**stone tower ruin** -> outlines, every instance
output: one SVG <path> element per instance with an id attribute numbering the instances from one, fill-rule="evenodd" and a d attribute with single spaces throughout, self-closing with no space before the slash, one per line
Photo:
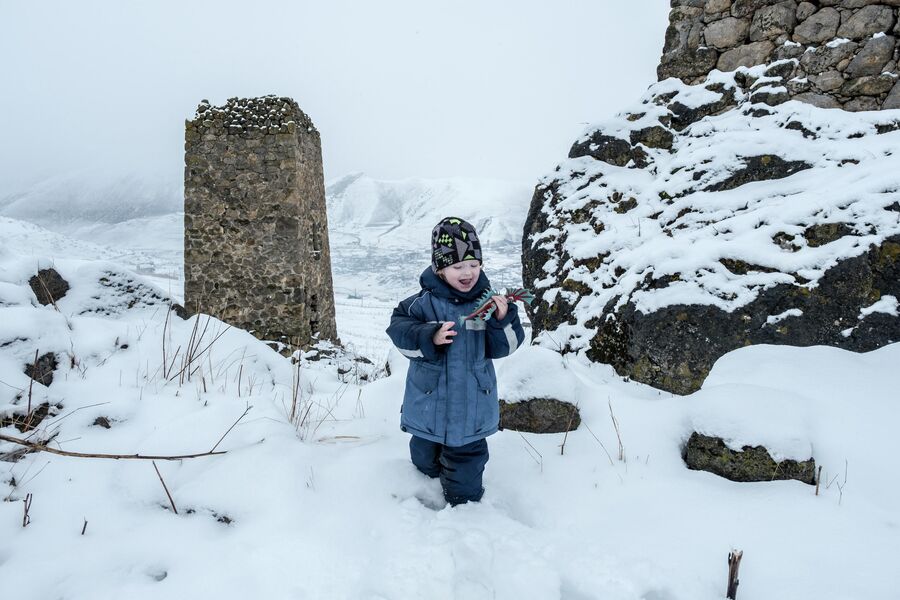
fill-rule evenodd
<path id="1" fill-rule="evenodd" d="M 260 339 L 285 343 L 292 347 L 306 346 L 318 339 L 337 340 L 320 137 L 310 118 L 290 98 L 268 96 L 256 98 L 231 98 L 221 107 L 202 100 L 193 119 L 186 121 L 184 197 L 185 225 L 184 249 L 185 271 L 185 306 L 190 313 L 202 312 L 249 331 Z"/>

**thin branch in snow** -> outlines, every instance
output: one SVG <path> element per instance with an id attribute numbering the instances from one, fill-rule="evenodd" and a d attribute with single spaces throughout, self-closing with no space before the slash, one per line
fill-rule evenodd
<path id="1" fill-rule="evenodd" d="M 153 466 L 156 472 L 169 500 L 171 506 L 173 510 L 177 516 L 178 512 L 173 499 L 159 470 L 155 462 L 156 461 L 152 461 Z"/>

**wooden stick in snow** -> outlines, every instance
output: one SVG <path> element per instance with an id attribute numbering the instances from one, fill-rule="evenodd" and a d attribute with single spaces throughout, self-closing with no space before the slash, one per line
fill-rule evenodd
<path id="1" fill-rule="evenodd" d="M 169 499 L 171 507 L 177 516 L 178 512 L 173 499 L 158 468 L 154 460 L 152 463 L 155 470 Z"/>
<path id="2" fill-rule="evenodd" d="M 729 570 L 726 597 L 730 600 L 736 600 L 737 588 L 739 584 L 739 579 L 738 574 L 743 552 L 734 550 L 729 553 L 728 560 Z"/>
<path id="3" fill-rule="evenodd" d="M 177 460 L 224 454 L 227 451 L 211 451 L 193 454 L 183 455 L 158 456 L 150 455 L 130 454 L 126 455 L 122 454 L 108 454 L 86 453 L 66 451 L 47 446 L 44 444 L 36 443 L 6 435 L 0 433 L 0 441 L 4 441 L 24 446 L 36 451 L 41 451 L 68 457 L 87 458 L 113 459 L 117 460 L 126 459 L 149 460 Z"/>

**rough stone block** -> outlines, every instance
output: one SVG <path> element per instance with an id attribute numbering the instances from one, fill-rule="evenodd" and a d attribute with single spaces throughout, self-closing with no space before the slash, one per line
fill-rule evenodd
<path id="1" fill-rule="evenodd" d="M 859 40 L 880 32 L 889 32 L 895 23 L 894 11 L 889 7 L 881 5 L 871 5 L 863 8 L 854 13 L 848 20 L 839 27 L 837 34 L 840 37 Z"/>
<path id="2" fill-rule="evenodd" d="M 793 33 L 793 41 L 803 44 L 818 44 L 833 39 L 837 32 L 840 22 L 840 13 L 832 7 L 827 7 L 818 11 L 796 26 Z"/>
<path id="3" fill-rule="evenodd" d="M 860 96 L 851 99 L 843 105 L 843 109 L 849 112 L 857 112 L 879 110 L 879 103 L 877 99 L 869 96 Z"/>
<path id="4" fill-rule="evenodd" d="M 836 70 L 829 70 L 819 74 L 812 74 L 808 76 L 809 80 L 822 92 L 831 92 L 837 90 L 843 85 L 845 80 L 840 72 Z"/>
<path id="5" fill-rule="evenodd" d="M 731 48 L 744 42 L 750 28 L 750 22 L 746 19 L 740 19 L 732 17 L 727 17 L 707 25 L 704 31 L 704 37 L 707 44 L 718 49 L 726 49 Z"/>
<path id="6" fill-rule="evenodd" d="M 757 41 L 774 39 L 783 34 L 791 34 L 796 24 L 796 15 L 797 5 L 795 1 L 789 0 L 770 6 L 762 7 L 754 13 L 750 29 L 750 41 Z"/>
<path id="7" fill-rule="evenodd" d="M 724 52 L 719 58 L 717 64 L 717 68 L 722 71 L 733 71 L 739 67 L 744 66 L 748 67 L 768 62 L 776 46 L 770 41 L 761 41 L 744 45 Z"/>
<path id="8" fill-rule="evenodd" d="M 821 108 L 831 109 L 836 108 L 841 108 L 842 106 L 835 98 L 829 95 L 811 92 L 797 94 L 793 99 L 802 102 Z"/>
<path id="9" fill-rule="evenodd" d="M 800 61 L 801 66 L 808 74 L 815 74 L 834 69 L 839 69 L 839 65 L 844 61 L 849 61 L 856 51 L 859 46 L 854 42 L 847 42 L 842 44 L 818 46 L 814 51 L 806 52 L 801 56 Z"/>
<path id="10" fill-rule="evenodd" d="M 716 14 L 721 13 L 730 9 L 732 4 L 732 0 L 707 0 L 704 7 L 704 11 L 708 14 Z"/>
<path id="11" fill-rule="evenodd" d="M 882 106 L 883 109 L 900 109 L 900 81 L 893 86 L 890 92 L 887 96 Z"/>
<path id="12" fill-rule="evenodd" d="M 817 6 L 809 2 L 801 2 L 798 6 L 796 14 L 796 19 L 799 21 L 803 21 L 816 12 Z"/>
<path id="13" fill-rule="evenodd" d="M 895 84 L 896 78 L 890 75 L 885 74 L 877 76 L 865 76 L 847 80 L 840 90 L 840 94 L 844 96 L 876 96 L 890 91 Z"/>
<path id="14" fill-rule="evenodd" d="M 895 47 L 895 37 L 887 35 L 869 39 L 860 51 L 851 61 L 845 71 L 850 77 L 858 77 L 868 75 L 878 75 L 893 56 Z"/>
<path id="15" fill-rule="evenodd" d="M 658 80 L 663 80 L 670 77 L 678 78 L 683 80 L 707 74 L 715 67 L 719 56 L 717 51 L 712 48 L 700 48 L 696 50 L 686 50 L 667 54 L 663 56 L 660 64 L 657 69 Z"/>
<path id="16" fill-rule="evenodd" d="M 782 0 L 734 0 L 731 9 L 732 16 L 739 17 L 743 17 L 750 16 L 759 9 L 763 7 L 776 4 Z"/>

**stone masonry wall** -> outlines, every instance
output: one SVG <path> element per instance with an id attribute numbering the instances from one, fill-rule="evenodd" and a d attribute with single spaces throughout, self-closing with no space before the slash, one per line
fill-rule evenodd
<path id="1" fill-rule="evenodd" d="M 759 85 L 767 86 L 764 102 L 774 105 L 792 98 L 826 108 L 841 108 L 852 111 L 900 108 L 900 84 L 898 80 L 900 53 L 897 39 L 900 35 L 899 0 L 683 0 L 673 0 L 658 78 L 677 77 L 688 83 L 699 83 L 711 70 L 732 71 L 739 67 L 779 62 Z"/>
<path id="2" fill-rule="evenodd" d="M 336 332 L 320 136 L 310 119 L 291 98 L 270 96 L 246 99 L 230 98 L 224 106 L 215 107 L 202 100 L 193 119 L 185 122 L 185 306 L 190 313 L 203 312 L 215 316 L 235 326 L 252 331 L 260 339 L 287 343 L 291 346 L 306 346 L 317 338 L 337 340 Z"/>

